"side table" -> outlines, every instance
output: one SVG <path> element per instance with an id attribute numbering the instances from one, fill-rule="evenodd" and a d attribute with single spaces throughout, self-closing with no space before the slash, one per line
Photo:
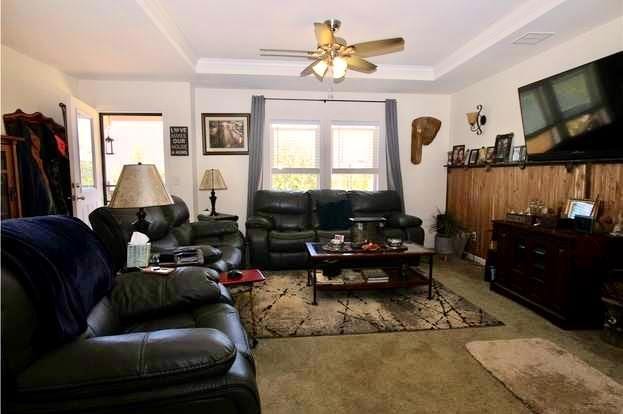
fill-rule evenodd
<path id="1" fill-rule="evenodd" d="M 255 283 L 263 282 L 266 278 L 259 269 L 249 269 L 240 271 L 242 272 L 242 277 L 230 278 L 227 272 L 222 272 L 219 277 L 220 283 L 227 287 L 244 286 L 248 286 L 250 311 L 251 315 L 252 345 L 254 349 L 258 342 L 257 337 L 256 322 L 254 308 L 254 301 L 253 288 Z"/>
<path id="2" fill-rule="evenodd" d="M 200 221 L 231 221 L 238 222 L 238 216 L 230 214 L 222 213 L 216 213 L 216 215 L 211 216 L 209 210 L 205 210 L 197 215 L 197 219 Z"/>

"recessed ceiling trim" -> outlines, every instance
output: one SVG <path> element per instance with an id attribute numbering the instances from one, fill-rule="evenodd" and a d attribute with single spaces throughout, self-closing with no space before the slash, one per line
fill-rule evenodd
<path id="1" fill-rule="evenodd" d="M 468 61 L 524 27 L 531 22 L 544 15 L 569 0 L 531 0 L 516 9 L 502 18 L 450 55 L 435 66 L 435 72 L 438 78 L 456 69 Z"/>
<path id="2" fill-rule="evenodd" d="M 280 61 L 276 60 L 242 59 L 226 59 L 200 58 L 195 67 L 196 74 L 219 74 L 242 75 L 271 76 L 292 76 L 299 77 L 301 69 L 305 67 L 305 62 Z M 388 79 L 399 80 L 417 80 L 432 81 L 436 78 L 432 66 L 408 65 L 379 65 L 377 71 L 370 74 L 366 74 L 350 71 L 348 76 L 354 78 Z"/>
<path id="3" fill-rule="evenodd" d="M 184 36 L 160 2 L 157 0 L 136 0 L 137 4 L 142 8 L 145 13 L 189 66 L 194 69 L 197 57 Z"/>

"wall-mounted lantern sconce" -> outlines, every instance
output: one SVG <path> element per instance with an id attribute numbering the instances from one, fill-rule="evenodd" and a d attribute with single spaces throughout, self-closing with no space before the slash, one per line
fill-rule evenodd
<path id="1" fill-rule="evenodd" d="M 480 103 L 477 107 L 477 112 L 470 112 L 466 114 L 468 122 L 470 126 L 470 130 L 478 135 L 482 134 L 481 126 L 485 125 L 487 120 L 486 116 L 481 114 L 483 107 Z"/>
<path id="2" fill-rule="evenodd" d="M 114 155 L 114 151 L 113 146 L 114 139 L 109 136 L 107 136 L 104 141 L 105 141 L 105 154 L 108 155 Z"/>

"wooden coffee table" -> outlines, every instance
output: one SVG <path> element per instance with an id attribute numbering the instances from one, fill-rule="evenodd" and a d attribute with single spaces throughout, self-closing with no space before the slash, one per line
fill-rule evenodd
<path id="1" fill-rule="evenodd" d="M 220 283 L 227 287 L 244 286 L 248 286 L 250 311 L 251 315 L 252 331 L 252 348 L 255 348 L 258 342 L 257 337 L 256 322 L 254 308 L 254 301 L 253 288 L 255 283 L 263 282 L 266 278 L 259 269 L 249 269 L 245 270 L 241 270 L 243 276 L 236 278 L 231 278 L 228 274 L 228 272 L 222 272 L 219 277 Z"/>
<path id="2" fill-rule="evenodd" d="M 404 250 L 387 250 L 372 252 L 358 250 L 337 252 L 324 250 L 322 243 L 306 242 L 306 248 L 309 256 L 308 285 L 313 285 L 313 304 L 317 305 L 317 290 L 365 290 L 412 287 L 428 283 L 428 298 L 432 299 L 433 265 L 433 257 L 436 251 L 413 243 L 407 243 Z M 318 283 L 317 273 L 319 269 L 325 269 L 329 267 L 335 267 L 351 269 L 379 268 L 384 270 L 389 277 L 388 282 L 377 282 L 373 283 L 363 280 L 359 282 L 338 284 L 332 283 Z M 423 257 L 429 257 L 429 267 L 427 276 L 413 267 Z"/>

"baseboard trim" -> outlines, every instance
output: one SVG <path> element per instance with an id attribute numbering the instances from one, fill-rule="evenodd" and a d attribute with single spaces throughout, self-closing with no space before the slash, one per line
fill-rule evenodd
<path id="1" fill-rule="evenodd" d="M 467 252 L 465 254 L 465 258 L 482 266 L 485 266 L 486 262 L 486 260 L 485 259 Z"/>

